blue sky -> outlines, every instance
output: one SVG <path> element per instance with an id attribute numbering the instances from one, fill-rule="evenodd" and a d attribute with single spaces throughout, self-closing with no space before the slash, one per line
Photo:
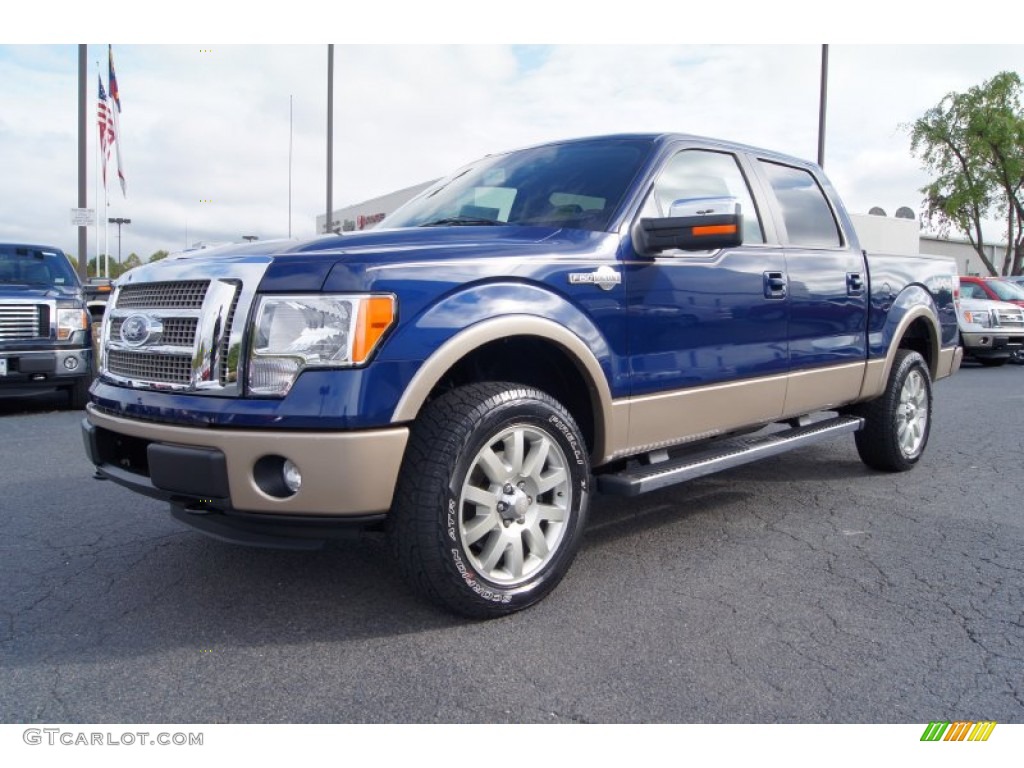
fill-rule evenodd
<path id="1" fill-rule="evenodd" d="M 124 231 L 123 253 L 180 249 L 190 242 L 287 235 L 289 226 L 289 134 L 291 139 L 291 234 L 310 237 L 326 199 L 326 41 L 307 41 L 321 11 L 298 2 L 292 20 L 276 31 L 268 18 L 242 29 L 227 15 L 202 24 L 188 13 L 196 4 L 177 5 L 176 21 L 125 28 L 32 23 L 0 32 L 0 163 L 8 182 L 0 186 L 0 239 L 48 242 L 74 252 L 78 238 L 69 217 L 77 195 L 77 46 L 66 38 L 90 36 L 88 63 L 89 206 L 95 206 L 96 61 L 106 75 L 106 41 L 112 41 L 122 99 L 122 149 L 129 184 L 127 200 L 112 184 L 108 214 L 134 220 Z M 608 20 L 585 30 L 550 13 L 531 17 L 532 2 L 522 2 L 514 19 L 466 28 L 385 24 L 368 19 L 344 25 L 346 14 L 337 12 L 338 40 L 335 49 L 335 208 L 433 178 L 480 155 L 557 138 L 627 131 L 678 131 L 735 140 L 812 159 L 816 156 L 820 42 L 809 30 L 767 36 L 796 44 L 768 45 L 691 42 L 702 23 L 717 31 L 723 28 L 689 10 L 665 16 L 689 32 L 670 44 L 672 24 Z M 1024 70 L 1024 45 L 951 45 L 909 44 L 861 32 L 866 43 L 831 41 L 826 171 L 854 213 L 879 205 L 892 214 L 899 205 L 918 210 L 924 177 L 902 128 L 951 90 L 963 90 L 1007 69 Z M 868 31 L 892 33 L 891 13 Z M 262 44 L 270 28 L 289 43 Z M 214 41 L 184 43 L 200 29 Z M 533 22 L 534 44 L 523 31 L 524 18 Z M 660 40 L 641 44 L 647 29 Z M 430 5 L 444 19 L 444 6 Z"/>

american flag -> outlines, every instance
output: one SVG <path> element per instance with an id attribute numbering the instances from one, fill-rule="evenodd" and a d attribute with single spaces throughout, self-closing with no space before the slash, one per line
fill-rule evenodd
<path id="1" fill-rule="evenodd" d="M 119 117 L 121 110 L 121 104 L 118 86 L 114 68 L 112 45 L 108 45 L 108 53 L 109 67 L 108 82 L 110 90 L 110 96 L 113 104 L 110 110 L 112 121 L 112 131 L 114 135 L 113 143 L 115 144 L 118 172 L 118 176 L 123 194 L 126 198 L 126 180 L 121 151 L 121 135 L 119 123 Z"/>
<path id="2" fill-rule="evenodd" d="M 97 112 L 100 146 L 103 160 L 102 164 L 104 188 L 105 192 L 107 188 L 107 180 L 106 171 L 110 156 L 111 145 L 115 142 L 115 133 L 106 93 L 104 89 L 101 76 L 98 74 L 98 108 Z"/>

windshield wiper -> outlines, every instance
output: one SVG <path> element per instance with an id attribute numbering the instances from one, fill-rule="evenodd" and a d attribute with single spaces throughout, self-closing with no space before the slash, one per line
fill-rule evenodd
<path id="1" fill-rule="evenodd" d="M 482 225 L 486 226 L 505 225 L 505 222 L 498 221 L 491 219 L 467 216 L 453 216 L 439 219 L 418 225 L 422 227 L 445 226 L 471 226 Z"/>

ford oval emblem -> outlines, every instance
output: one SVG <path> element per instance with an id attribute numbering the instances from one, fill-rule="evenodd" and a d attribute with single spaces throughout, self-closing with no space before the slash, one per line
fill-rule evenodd
<path id="1" fill-rule="evenodd" d="M 147 316 L 140 314 L 136 314 L 128 317 L 122 322 L 120 330 L 120 338 L 127 346 L 137 347 L 143 345 L 150 338 L 151 332 L 150 320 Z"/>

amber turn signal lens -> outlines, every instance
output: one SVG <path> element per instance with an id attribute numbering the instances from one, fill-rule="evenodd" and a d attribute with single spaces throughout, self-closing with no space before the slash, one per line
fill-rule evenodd
<path id="1" fill-rule="evenodd" d="M 380 339 L 391 325 L 394 319 L 394 298 L 386 296 L 374 296 L 360 303 L 352 354 L 352 362 L 358 364 L 364 362 L 369 356 Z"/>
<path id="2" fill-rule="evenodd" d="M 693 236 L 702 236 L 719 235 L 734 234 L 738 231 L 736 225 L 715 225 L 713 226 L 695 226 L 692 231 Z"/>

